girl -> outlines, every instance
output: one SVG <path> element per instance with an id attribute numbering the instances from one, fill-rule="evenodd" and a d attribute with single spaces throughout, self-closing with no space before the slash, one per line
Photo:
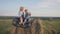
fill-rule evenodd
<path id="1" fill-rule="evenodd" d="M 24 9 L 24 7 L 23 6 L 21 7 L 20 8 L 19 14 L 20 22 L 19 24 L 23 24 L 23 17 L 22 16 L 24 12 L 25 14 Z"/>

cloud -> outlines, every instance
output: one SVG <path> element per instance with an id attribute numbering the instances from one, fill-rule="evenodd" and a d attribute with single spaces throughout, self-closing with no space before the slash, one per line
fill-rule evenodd
<path id="1" fill-rule="evenodd" d="M 4 16 L 4 15 L 10 15 L 11 16 L 12 15 L 12 16 L 18 15 L 18 11 L 19 11 L 19 9 L 22 4 L 25 8 L 29 9 L 31 12 L 32 13 L 32 16 L 60 16 L 60 0 L 27 0 L 25 1 L 25 0 L 18 0 L 17 2 L 14 2 L 11 7 L 9 7 L 10 6 L 10 4 L 8 6 L 5 6 L 4 4 L 3 5 L 4 7 L 3 8 L 1 7 L 2 8 L 2 11 L 0 11 L 0 15 L 3 15 Z M 8 11 L 5 11 L 5 10 L 3 11 L 3 9 L 7 9 Z M 9 8 L 12 8 L 9 10 Z M 17 4 L 16 4 L 17 3 Z M 13 7 L 12 6 L 13 6 Z M 6 7 L 6 8 L 5 8 Z M 1 10 L 1 9 L 0 9 Z M 17 12 L 16 12 L 17 11 Z"/>
<path id="2" fill-rule="evenodd" d="M 36 3 L 38 4 L 32 5 L 34 7 L 30 10 L 32 10 L 32 14 L 35 16 L 60 16 L 59 12 L 60 14 L 60 0 L 41 0 L 41 2 Z"/>
<path id="3" fill-rule="evenodd" d="M 34 4 L 37 5 L 33 7 L 40 8 L 60 8 L 60 0 L 42 0 L 43 1 L 36 3 L 38 4 Z"/>
<path id="4" fill-rule="evenodd" d="M 0 16 L 18 16 L 18 12 L 13 10 L 0 10 Z"/>

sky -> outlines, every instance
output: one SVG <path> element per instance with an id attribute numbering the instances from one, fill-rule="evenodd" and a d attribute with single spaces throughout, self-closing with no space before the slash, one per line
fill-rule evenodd
<path id="1" fill-rule="evenodd" d="M 24 8 L 29 10 L 30 11 L 32 16 L 36 16 L 47 17 L 60 17 L 60 0 L 0 0 L 0 16 L 18 16 L 18 13 L 21 6 L 24 6 Z"/>

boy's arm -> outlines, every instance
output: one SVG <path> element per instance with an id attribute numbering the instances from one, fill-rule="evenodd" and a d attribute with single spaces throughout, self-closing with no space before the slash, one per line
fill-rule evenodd
<path id="1" fill-rule="evenodd" d="M 29 12 L 27 17 L 25 18 L 27 19 L 31 17 L 31 13 Z"/>

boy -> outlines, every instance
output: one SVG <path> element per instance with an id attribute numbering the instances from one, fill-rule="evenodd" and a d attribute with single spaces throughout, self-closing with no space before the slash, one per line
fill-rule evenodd
<path id="1" fill-rule="evenodd" d="M 25 15 L 24 20 L 24 24 L 29 21 L 29 19 L 31 15 L 30 11 L 29 13 L 27 8 L 26 10 L 25 8 Z"/>

